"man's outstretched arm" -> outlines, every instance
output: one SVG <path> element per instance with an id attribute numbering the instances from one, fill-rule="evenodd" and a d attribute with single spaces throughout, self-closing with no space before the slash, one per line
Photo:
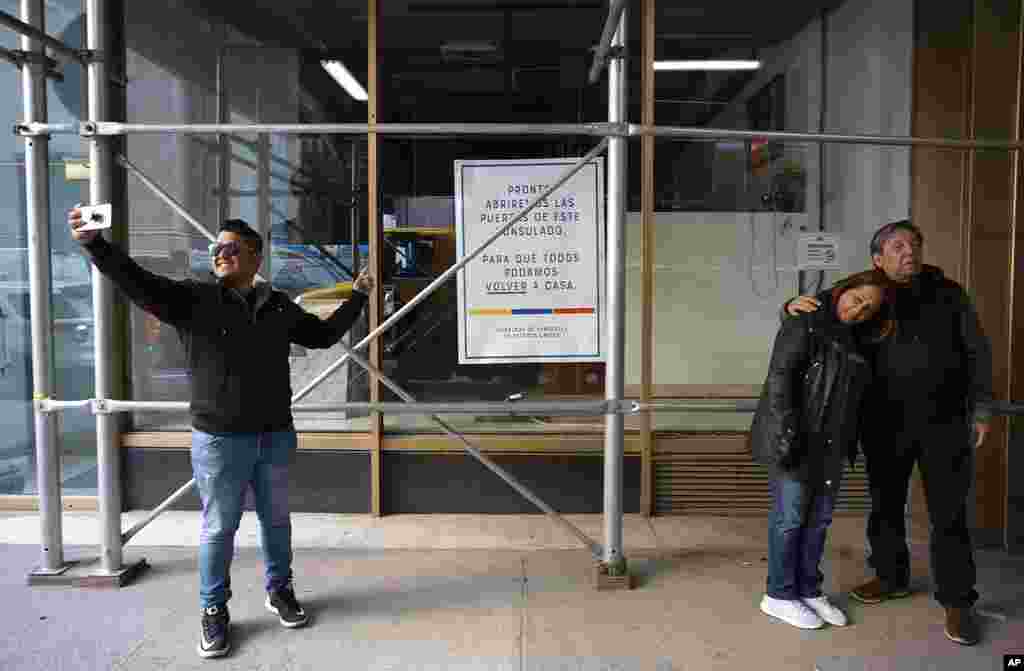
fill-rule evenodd
<path id="1" fill-rule="evenodd" d="M 86 231 L 77 230 L 84 224 L 80 211 L 77 207 L 69 212 L 68 219 L 72 237 L 82 246 L 91 262 L 123 292 L 137 306 L 169 324 L 178 325 L 187 321 L 192 309 L 192 291 L 182 283 L 150 272 L 141 267 L 118 247 L 107 242 L 96 230 Z"/>
<path id="2" fill-rule="evenodd" d="M 317 349 L 332 347 L 346 334 L 359 317 L 368 300 L 368 294 L 373 290 L 374 281 L 372 276 L 364 272 L 355 279 L 351 297 L 327 318 L 323 320 L 293 304 L 291 309 L 301 312 L 290 335 L 291 341 L 302 346 Z"/>

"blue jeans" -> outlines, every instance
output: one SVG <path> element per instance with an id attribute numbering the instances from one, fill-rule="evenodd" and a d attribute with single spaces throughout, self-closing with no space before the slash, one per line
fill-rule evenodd
<path id="1" fill-rule="evenodd" d="M 820 562 L 824 552 L 828 528 L 832 521 L 832 514 L 839 484 L 837 479 L 829 486 L 824 483 L 814 485 L 779 474 L 770 480 L 773 504 L 769 519 L 769 533 L 767 595 L 778 599 L 793 600 L 803 598 L 814 598 L 822 595 L 821 587 L 824 577 L 820 570 Z"/>
<path id="2" fill-rule="evenodd" d="M 298 445 L 295 431 L 214 435 L 192 430 L 191 461 L 202 504 L 202 525 L 199 550 L 200 602 L 202 607 L 227 603 L 231 596 L 230 571 L 234 548 L 234 539 L 242 514 L 247 486 L 251 486 L 260 524 L 267 590 L 277 589 L 290 581 L 292 560 L 291 529 L 288 499 L 288 466 Z"/>

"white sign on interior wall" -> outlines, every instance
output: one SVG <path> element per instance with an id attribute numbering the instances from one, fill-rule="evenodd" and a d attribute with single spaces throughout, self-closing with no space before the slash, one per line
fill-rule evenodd
<path id="1" fill-rule="evenodd" d="M 590 161 L 458 272 L 459 364 L 603 361 L 604 208 L 602 159 Z M 573 159 L 532 159 L 524 160 L 455 160 L 455 202 L 458 257 L 463 258 L 508 224 L 577 161 Z"/>
<path id="2" fill-rule="evenodd" d="M 837 234 L 817 232 L 818 233 L 802 233 L 798 239 L 797 265 L 799 270 L 841 270 L 839 251 L 840 238 Z"/>

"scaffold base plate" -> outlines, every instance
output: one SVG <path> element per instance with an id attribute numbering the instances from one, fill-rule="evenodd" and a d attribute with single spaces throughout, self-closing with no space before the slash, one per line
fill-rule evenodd
<path id="1" fill-rule="evenodd" d="M 613 576 L 608 574 L 607 567 L 601 564 L 597 564 L 594 568 L 594 582 L 595 586 L 598 591 L 614 590 L 629 590 L 633 588 L 633 582 L 632 577 L 628 572 L 624 575 L 619 575 Z"/>
<path id="2" fill-rule="evenodd" d="M 68 560 L 60 567 L 56 569 L 47 569 L 39 567 L 34 568 L 30 573 L 30 585 L 32 577 L 50 577 L 64 574 L 68 569 L 78 563 L 78 560 Z"/>
<path id="3" fill-rule="evenodd" d="M 70 562 L 58 573 L 48 571 L 44 572 L 37 569 L 28 575 L 27 582 L 29 586 L 55 586 L 101 588 L 120 588 L 133 582 L 149 566 L 144 557 L 133 563 L 123 565 L 120 570 L 108 573 L 102 570 L 100 559 L 94 558 Z"/>

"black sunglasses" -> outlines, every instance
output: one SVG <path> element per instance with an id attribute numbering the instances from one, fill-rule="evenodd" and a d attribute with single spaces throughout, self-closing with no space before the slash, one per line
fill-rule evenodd
<path id="1" fill-rule="evenodd" d="M 231 258 L 237 256 L 241 253 L 242 246 L 240 242 L 234 240 L 226 242 L 212 243 L 208 246 L 211 258 L 215 258 L 219 256 L 226 258 Z"/>

